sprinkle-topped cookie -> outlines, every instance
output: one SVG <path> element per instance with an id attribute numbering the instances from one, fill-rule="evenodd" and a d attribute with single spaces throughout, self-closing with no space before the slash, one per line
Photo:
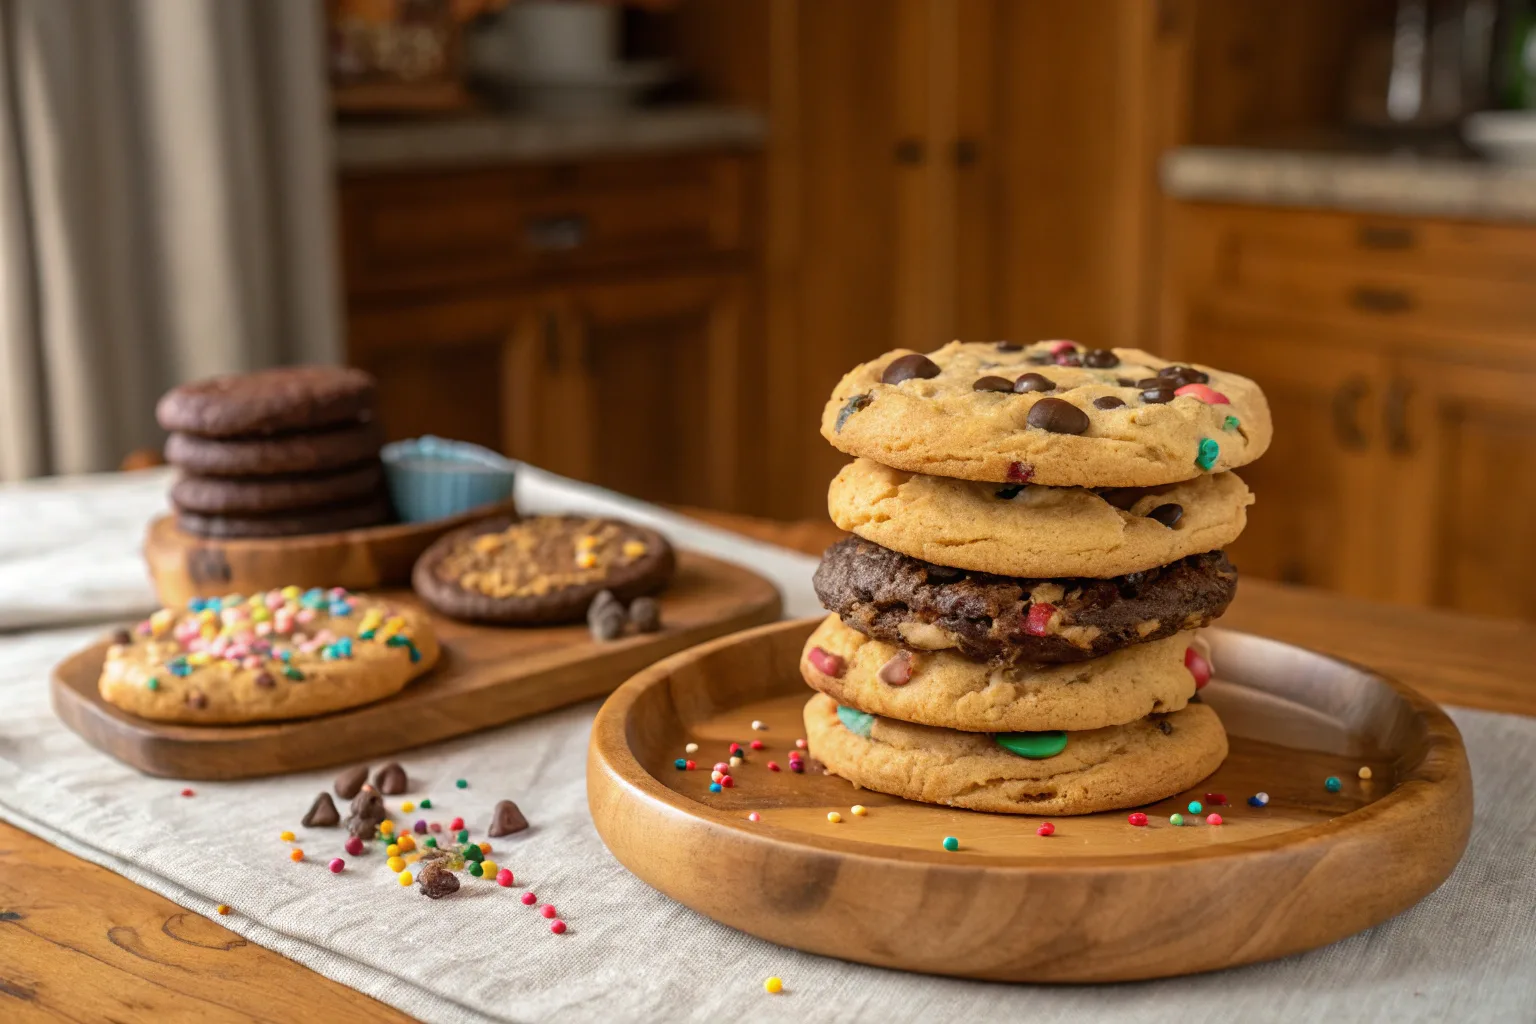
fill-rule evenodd
<path id="1" fill-rule="evenodd" d="M 478 523 L 440 539 L 416 562 L 412 582 L 419 594 L 441 612 L 458 618 L 503 623 L 550 623 L 582 620 L 592 600 L 605 589 L 623 602 L 662 589 L 673 574 L 674 556 L 668 541 L 653 530 L 612 519 L 572 516 L 535 516 L 519 520 L 501 519 Z"/>
<path id="2" fill-rule="evenodd" d="M 897 350 L 857 367 L 840 381 L 822 413 L 822 435 L 838 449 L 908 472 L 990 482 L 1095 487 L 1160 486 L 1242 466 L 1264 454 L 1271 437 L 1270 411 L 1259 387 L 1247 378 L 1208 367 L 1174 364 L 1136 349 L 1085 349 L 1065 340 L 1032 344 L 956 342 L 926 355 Z"/>
<path id="3" fill-rule="evenodd" d="M 302 590 L 292 586 L 256 594 L 193 599 L 185 609 L 160 608 L 108 649 L 99 684 L 103 699 L 130 713 L 157 720 L 202 723 L 235 723 L 309 716 L 373 701 L 395 692 L 436 663 L 439 646 L 424 614 L 339 588 Z"/>

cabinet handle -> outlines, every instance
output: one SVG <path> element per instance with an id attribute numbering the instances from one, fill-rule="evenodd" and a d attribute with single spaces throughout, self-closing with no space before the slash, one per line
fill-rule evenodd
<path id="1" fill-rule="evenodd" d="M 1358 286 L 1350 292 L 1350 302 L 1355 308 L 1366 312 L 1384 314 L 1393 314 L 1406 312 L 1413 307 L 1412 297 L 1407 291 L 1400 289 L 1369 286 Z"/>
<path id="2" fill-rule="evenodd" d="M 1357 231 L 1358 244 L 1364 248 L 1383 250 L 1400 250 L 1412 248 L 1416 243 L 1415 233 L 1410 227 L 1362 224 Z"/>
<path id="3" fill-rule="evenodd" d="M 546 310 L 543 315 L 542 324 L 542 332 L 544 348 L 544 359 L 547 373 L 552 376 L 556 375 L 560 372 L 561 363 L 559 319 L 553 310 Z"/>
<path id="4" fill-rule="evenodd" d="M 1407 404 L 1410 398 L 1411 386 L 1409 382 L 1401 378 L 1394 378 L 1389 384 L 1384 399 L 1384 422 L 1387 445 L 1390 452 L 1396 455 L 1406 455 L 1411 453 L 1412 445 L 1407 426 Z"/>
<path id="5" fill-rule="evenodd" d="M 1369 386 L 1365 378 L 1357 377 L 1346 381 L 1339 386 L 1333 398 L 1333 417 L 1336 440 L 1345 450 L 1360 450 L 1367 446 L 1368 440 L 1358 421 L 1358 404 L 1369 392 Z"/>
<path id="6" fill-rule="evenodd" d="M 527 247 L 534 252 L 565 252 L 580 248 L 587 240 L 588 222 L 584 216 L 577 214 L 567 214 L 529 219 L 524 226 L 524 240 Z"/>
<path id="7" fill-rule="evenodd" d="M 925 148 L 922 140 L 909 138 L 900 140 L 894 145 L 894 158 L 897 163 L 903 165 L 917 165 L 923 163 L 925 156 Z"/>
<path id="8" fill-rule="evenodd" d="M 978 163 L 980 146 L 978 140 L 971 138 L 961 138 L 954 141 L 954 160 L 957 166 L 963 168 L 970 167 Z"/>

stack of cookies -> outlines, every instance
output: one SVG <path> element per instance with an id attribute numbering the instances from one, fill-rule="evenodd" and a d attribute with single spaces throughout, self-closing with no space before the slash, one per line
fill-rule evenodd
<path id="1" fill-rule="evenodd" d="M 828 507 L 836 524 L 854 535 L 826 551 L 814 582 L 829 615 L 804 646 L 801 674 L 818 693 L 804 710 L 811 749 L 829 771 L 864 788 L 920 801 L 994 812 L 1079 814 L 1148 804 L 1194 786 L 1220 766 L 1228 747 L 1221 721 L 1196 693 L 1211 675 L 1208 650 L 1194 632 L 1222 614 L 1235 593 L 1236 572 L 1221 549 L 1241 534 L 1253 496 L 1232 470 L 1262 455 L 1271 437 L 1268 403 L 1252 380 L 1208 368 L 1176 365 L 1133 349 L 1089 350 L 1061 341 L 1032 344 L 954 342 L 928 355 L 898 351 L 858 367 L 839 383 L 823 414 L 822 435 L 854 459 L 832 482 Z"/>
<path id="2" fill-rule="evenodd" d="M 160 425 L 170 433 L 165 450 L 167 460 L 183 471 L 171 494 L 181 529 L 198 536 L 224 538 L 268 538 L 329 532 L 381 524 L 392 519 L 379 454 L 383 438 L 374 417 L 375 385 L 369 374 L 350 368 L 305 365 L 220 377 L 176 387 L 162 398 L 156 410 Z"/>

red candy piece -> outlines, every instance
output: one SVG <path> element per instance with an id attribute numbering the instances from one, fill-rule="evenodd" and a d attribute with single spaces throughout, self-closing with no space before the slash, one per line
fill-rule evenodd
<path id="1" fill-rule="evenodd" d="M 836 678 L 841 678 L 846 668 L 846 664 L 843 658 L 837 655 L 827 652 L 818 646 L 812 648 L 808 654 L 808 659 L 816 670 L 824 675 Z"/>
<path id="2" fill-rule="evenodd" d="M 910 652 L 904 650 L 899 652 L 886 662 L 878 672 L 878 676 L 886 685 L 899 686 L 904 685 L 910 681 L 913 673 L 912 658 Z"/>
<path id="3" fill-rule="evenodd" d="M 566 932 L 567 927 L 564 921 L 556 920 L 551 923 L 550 928 L 551 932 L 558 935 Z"/>
<path id="4" fill-rule="evenodd" d="M 1220 806 L 1228 804 L 1228 800 L 1225 794 L 1209 792 L 1205 794 L 1204 801 L 1206 804 Z"/>
<path id="5" fill-rule="evenodd" d="M 1223 820 L 1220 814 L 1216 813 L 1212 813 L 1207 816 L 1206 820 L 1209 825 L 1218 826 L 1223 824 Z"/>
<path id="6" fill-rule="evenodd" d="M 463 830 L 464 826 L 464 822 L 462 817 L 454 817 L 448 826 L 451 831 Z"/>
<path id="7" fill-rule="evenodd" d="M 692 770 L 696 770 L 697 766 L 695 761 L 691 760 L 687 760 L 685 763 L 685 769 L 690 771 Z"/>
<path id="8" fill-rule="evenodd" d="M 730 768 L 729 764 L 725 762 L 717 762 L 713 767 L 713 771 L 716 771 L 724 773 L 728 772 Z"/>
<path id="9" fill-rule="evenodd" d="M 733 755 L 739 754 L 741 752 L 742 748 L 740 744 L 734 742 L 729 745 L 729 753 Z"/>
<path id="10" fill-rule="evenodd" d="M 1048 635 L 1049 620 L 1056 610 L 1055 606 L 1047 603 L 1032 604 L 1026 616 L 1024 626 L 1025 632 L 1037 636 L 1044 636 Z"/>
<path id="11" fill-rule="evenodd" d="M 751 750 L 760 750 L 764 749 L 764 743 L 760 740 L 754 740 L 749 743 Z"/>
<path id="12" fill-rule="evenodd" d="M 1037 828 L 1037 835 L 1044 837 L 1052 835 L 1055 832 L 1054 825 L 1048 822 L 1041 825 Z"/>
<path id="13" fill-rule="evenodd" d="M 1230 404 L 1229 399 L 1223 394 L 1202 383 L 1190 383 L 1175 389 L 1174 396 L 1192 396 L 1206 404 Z"/>
<path id="14" fill-rule="evenodd" d="M 191 797 L 195 795 L 194 790 L 190 788 L 185 788 L 180 791 L 180 795 L 183 797 Z"/>
<path id="15" fill-rule="evenodd" d="M 1210 681 L 1212 673 L 1210 662 L 1194 648 L 1186 648 L 1185 659 L 1185 665 L 1194 677 L 1197 691 L 1202 688 Z"/>
<path id="16" fill-rule="evenodd" d="M 548 919 L 554 919 L 557 915 L 557 910 L 551 905 L 544 905 L 539 911 L 542 916 Z"/>
<path id="17" fill-rule="evenodd" d="M 536 896 L 532 891 L 526 892 L 520 897 L 522 904 L 531 906 L 537 902 Z"/>
<path id="18" fill-rule="evenodd" d="M 497 872 L 496 879 L 497 884 L 503 887 L 510 887 L 514 882 L 514 876 L 512 871 L 506 868 L 502 868 Z"/>
<path id="19" fill-rule="evenodd" d="M 730 775 L 723 775 L 719 781 L 722 788 L 732 788 L 734 784 L 734 781 Z"/>
<path id="20" fill-rule="evenodd" d="M 769 771 L 777 772 L 781 770 L 779 764 L 774 761 L 770 761 L 766 763 Z"/>
<path id="21" fill-rule="evenodd" d="M 1148 818 L 1146 814 L 1142 812 L 1133 812 L 1128 815 L 1128 821 L 1130 825 L 1140 827 L 1148 825 Z"/>
<path id="22" fill-rule="evenodd" d="M 1072 341 L 1066 340 L 1055 340 L 1050 343 L 1050 351 L 1053 356 L 1068 353 L 1075 352 L 1077 347 Z"/>
<path id="23" fill-rule="evenodd" d="M 1009 482 L 1025 484 L 1029 483 L 1034 474 L 1033 466 L 1015 461 L 1010 464 L 1006 474 Z"/>
<path id="24" fill-rule="evenodd" d="M 344 847 L 347 853 L 354 856 L 361 855 L 364 849 L 364 845 L 361 838 L 354 836 L 348 838 L 345 843 Z"/>

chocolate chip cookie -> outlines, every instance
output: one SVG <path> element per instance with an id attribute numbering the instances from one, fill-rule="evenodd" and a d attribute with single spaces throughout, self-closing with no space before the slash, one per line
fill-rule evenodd
<path id="1" fill-rule="evenodd" d="M 375 401 L 375 382 L 369 374 L 354 368 L 327 366 L 294 366 L 218 377 L 181 385 L 162 396 L 156 411 L 159 423 L 166 431 L 212 438 L 253 437 L 313 430 L 357 421 L 370 415 Z"/>
<path id="2" fill-rule="evenodd" d="M 673 574 L 676 559 L 669 543 L 654 530 L 612 519 L 575 516 L 536 516 L 518 520 L 500 518 L 479 522 L 442 537 L 422 554 L 413 570 L 413 585 L 419 595 L 437 610 L 457 619 L 509 624 L 543 624 L 581 621 L 596 594 L 608 589 L 621 603 L 663 589 Z"/>
<path id="3" fill-rule="evenodd" d="M 908 472 L 991 482 L 1095 487 L 1159 486 L 1239 467 L 1261 456 L 1271 441 L 1270 411 L 1261 389 L 1248 378 L 1207 367 L 1175 364 L 1135 349 L 1085 349 L 1064 341 L 1024 345 L 953 342 L 927 355 L 897 350 L 855 368 L 840 381 L 823 411 L 821 434 L 839 450 Z"/>
<path id="4" fill-rule="evenodd" d="M 877 640 L 917 650 L 957 649 L 969 658 L 998 664 L 1070 662 L 1099 657 L 1132 644 L 1152 641 L 1206 625 L 1223 612 L 1236 592 L 1237 572 L 1221 551 L 1208 552 L 1144 571 L 1111 578 L 1019 578 L 935 565 L 854 537 L 829 547 L 813 579 L 821 603 L 853 628 Z"/>

